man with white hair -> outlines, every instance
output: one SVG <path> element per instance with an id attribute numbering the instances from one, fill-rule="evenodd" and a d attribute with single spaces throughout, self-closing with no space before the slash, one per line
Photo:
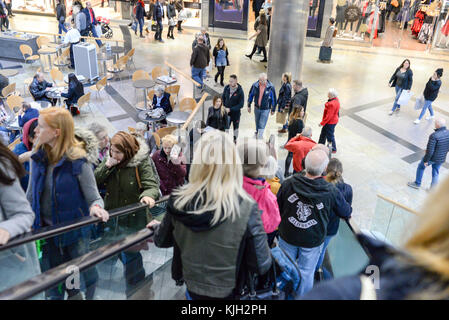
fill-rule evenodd
<path id="1" fill-rule="evenodd" d="M 278 229 L 280 237 L 279 245 L 293 259 L 297 262 L 302 277 L 299 289 L 296 293 L 300 296 L 311 290 L 314 283 L 314 273 L 327 232 L 327 225 L 332 212 L 343 218 L 348 218 L 352 212 L 352 208 L 346 201 L 340 191 L 333 185 L 325 180 L 322 175 L 329 162 L 328 155 L 321 150 L 315 150 L 308 153 L 305 160 L 306 175 L 294 175 L 284 181 L 277 195 L 277 200 L 281 216 L 281 222 Z"/>
<path id="2" fill-rule="evenodd" d="M 270 114 L 270 108 L 271 110 L 271 115 L 273 115 L 275 111 L 276 103 L 276 94 L 274 85 L 269 81 L 267 79 L 267 74 L 262 72 L 259 76 L 259 80 L 253 84 L 251 88 L 249 93 L 248 104 L 248 112 L 251 113 L 251 105 L 253 101 L 255 106 L 254 113 L 255 113 L 256 135 L 259 140 L 263 137 L 263 133 Z"/>
<path id="3" fill-rule="evenodd" d="M 431 189 L 438 183 L 439 170 L 442 164 L 446 161 L 446 157 L 449 150 L 449 130 L 446 129 L 446 120 L 442 118 L 435 119 L 435 132 L 430 135 L 427 146 L 426 153 L 422 160 L 420 162 L 418 166 L 416 174 L 416 178 L 414 182 L 409 182 L 408 186 L 416 189 L 420 189 L 422 178 L 424 171 L 427 166 L 432 166 L 432 176 Z"/>
<path id="4" fill-rule="evenodd" d="M 96 27 L 98 24 L 98 22 L 95 16 L 92 6 L 90 1 L 86 2 L 86 7 L 82 10 L 86 16 L 86 20 L 87 28 L 88 31 L 92 31 L 93 37 L 99 38 L 103 35 L 97 33 Z M 103 45 L 101 41 L 101 40 L 96 39 L 98 40 L 95 40 L 99 47 Z"/>
<path id="5" fill-rule="evenodd" d="M 75 68 L 74 63 L 73 47 L 74 45 L 79 43 L 81 38 L 81 35 L 77 28 L 72 28 L 72 25 L 67 22 L 63 24 L 67 30 L 67 32 L 64 38 L 64 44 L 66 45 L 70 44 L 70 64 L 69 68 L 73 69 Z"/>
<path id="6" fill-rule="evenodd" d="M 322 144 L 326 144 L 326 140 L 328 143 L 332 143 L 332 153 L 336 153 L 337 151 L 335 139 L 334 134 L 336 126 L 339 120 L 339 115 L 340 103 L 338 97 L 337 99 L 338 94 L 335 88 L 330 88 L 328 92 L 328 101 L 325 105 L 322 121 L 319 125 L 322 128 L 318 143 Z"/>
<path id="7" fill-rule="evenodd" d="M 153 109 L 157 108 L 161 108 L 164 110 L 165 114 L 172 112 L 172 107 L 170 101 L 170 94 L 166 92 L 165 91 L 164 87 L 160 85 L 157 85 L 155 89 L 155 95 L 153 96 L 152 107 Z"/>

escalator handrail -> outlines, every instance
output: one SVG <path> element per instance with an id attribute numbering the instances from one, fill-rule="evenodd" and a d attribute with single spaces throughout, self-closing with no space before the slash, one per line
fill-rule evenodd
<path id="1" fill-rule="evenodd" d="M 56 236 L 69 231 L 90 225 L 101 222 L 101 218 L 89 216 L 87 217 L 83 217 L 79 219 L 53 226 L 43 228 L 35 231 L 31 231 L 15 238 L 6 244 L 0 247 L 0 251 L 13 248 L 36 240 L 48 238 Z M 109 213 L 110 219 L 115 218 L 122 215 L 129 214 L 140 209 L 148 207 L 146 204 L 139 203 L 112 210 Z M 167 201 L 170 196 L 165 196 L 154 203 L 159 204 Z"/>
<path id="2" fill-rule="evenodd" d="M 353 218 L 347 218 L 349 219 L 344 219 L 345 223 L 347 223 L 347 224 L 349 228 L 354 234 L 354 236 L 357 241 L 360 245 L 370 260 L 372 258 L 372 254 L 370 250 L 366 247 L 365 243 L 364 243 L 359 239 L 358 235 L 362 234 L 361 230 L 357 224 L 355 222 Z"/>
<path id="3" fill-rule="evenodd" d="M 72 273 L 67 270 L 73 270 L 74 265 L 81 272 L 96 265 L 101 262 L 153 236 L 154 231 L 147 229 L 143 229 L 116 242 L 104 246 L 98 249 L 51 269 L 17 285 L 0 292 L 0 300 L 23 300 L 31 298 L 42 292 L 51 288 L 66 280 Z"/>

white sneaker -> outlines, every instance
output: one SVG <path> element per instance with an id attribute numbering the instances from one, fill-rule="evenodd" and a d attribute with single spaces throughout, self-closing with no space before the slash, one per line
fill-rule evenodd
<path id="1" fill-rule="evenodd" d="M 418 120 L 417 118 L 414 122 L 414 124 L 419 124 L 420 122 L 419 118 Z"/>
<path id="2" fill-rule="evenodd" d="M 424 119 L 429 120 L 430 120 L 434 118 L 434 116 L 428 116 Z"/>
<path id="3" fill-rule="evenodd" d="M 393 111 L 391 111 L 387 114 L 392 115 L 393 113 Z"/>

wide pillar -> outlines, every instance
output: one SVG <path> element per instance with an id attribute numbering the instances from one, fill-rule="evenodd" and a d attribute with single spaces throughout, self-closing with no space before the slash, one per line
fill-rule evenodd
<path id="1" fill-rule="evenodd" d="M 292 72 L 292 79 L 302 79 L 302 69 L 303 57 L 307 28 L 309 5 L 310 0 L 273 0 L 273 6 L 270 31 L 268 69 L 268 79 L 274 84 L 277 90 L 280 85 L 282 73 L 287 72 Z"/>

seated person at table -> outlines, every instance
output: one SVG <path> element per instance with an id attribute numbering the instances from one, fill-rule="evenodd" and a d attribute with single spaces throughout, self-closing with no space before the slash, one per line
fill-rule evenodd
<path id="1" fill-rule="evenodd" d="M 28 121 L 24 124 L 23 129 L 22 142 L 16 145 L 13 151 L 13 153 L 17 155 L 19 159 L 20 163 L 22 163 L 27 173 L 20 179 L 20 183 L 24 191 L 26 191 L 28 186 L 30 166 L 30 161 L 33 145 L 35 141 L 36 134 L 35 130 L 37 126 L 38 122 L 38 116 Z"/>
<path id="2" fill-rule="evenodd" d="M 5 145 L 14 141 L 18 131 L 10 130 L 6 128 L 7 122 L 8 121 L 10 117 L 5 108 L 3 104 L 0 103 L 0 141 L 2 141 Z M 4 138 L 4 136 L 9 136 L 9 139 Z"/>
<path id="3" fill-rule="evenodd" d="M 61 93 L 62 98 L 63 97 L 68 99 L 65 100 L 67 107 L 71 112 L 73 116 L 78 114 L 80 113 L 77 107 L 74 106 L 78 101 L 79 98 L 84 95 L 84 88 L 81 82 L 79 81 L 74 73 L 69 73 L 68 78 L 69 84 L 67 93 Z"/>
<path id="4" fill-rule="evenodd" d="M 163 86 L 157 86 L 155 89 L 155 94 L 153 98 L 153 102 L 152 105 L 153 109 L 158 108 L 162 108 L 165 112 L 165 114 L 172 112 L 172 107 L 170 101 L 170 94 L 166 92 L 165 91 Z"/>
<path id="5" fill-rule="evenodd" d="M 24 102 L 23 101 L 21 110 L 19 112 L 18 119 L 18 123 L 21 128 L 30 120 L 34 118 L 38 118 L 39 116 L 39 112 L 37 109 L 30 107 L 32 106 L 28 103 Z"/>
<path id="6" fill-rule="evenodd" d="M 50 102 L 53 106 L 56 105 L 56 99 L 52 99 L 46 96 L 48 90 L 49 92 L 49 88 L 53 86 L 53 84 L 49 82 L 47 82 L 44 78 L 44 74 L 40 72 L 35 75 L 31 84 L 29 88 L 29 90 L 35 101 L 45 101 Z"/>

